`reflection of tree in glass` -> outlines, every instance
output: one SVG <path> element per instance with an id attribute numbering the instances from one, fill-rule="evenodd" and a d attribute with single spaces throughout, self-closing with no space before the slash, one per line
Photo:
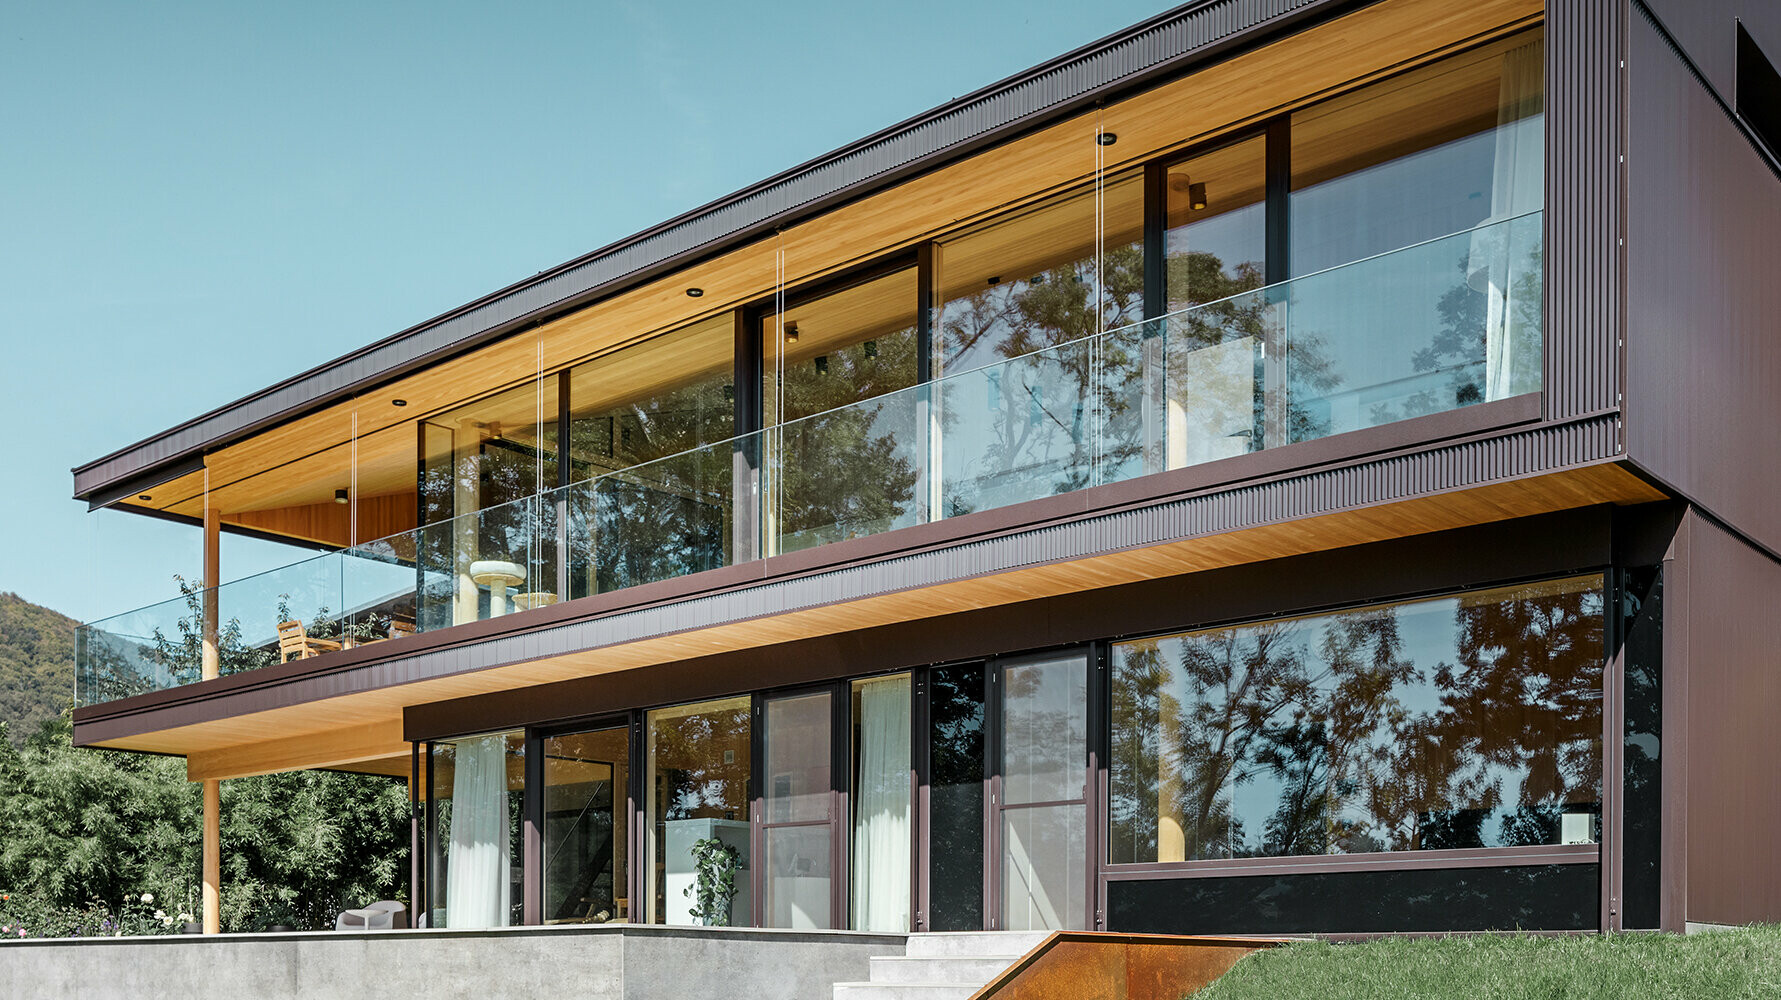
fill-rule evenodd
<path id="1" fill-rule="evenodd" d="M 1600 797 L 1601 601 L 1597 591 L 1566 584 L 1523 588 L 1485 601 L 1459 600 L 1454 615 L 1453 660 L 1420 669 L 1407 655 L 1396 608 L 1367 609 L 1314 619 L 1220 630 L 1123 646 L 1113 682 L 1113 846 L 1137 861 L 1157 857 L 1171 836 L 1179 837 L 1185 858 L 1356 852 L 1556 843 L 1563 811 L 1592 811 Z M 1278 793 L 1258 840 L 1250 842 L 1230 806 L 1232 793 L 1244 788 Z M 1310 653 L 1308 630 L 1317 632 L 1316 655 Z"/>
<path id="2" fill-rule="evenodd" d="M 656 722 L 654 737 L 658 773 L 651 778 L 657 782 L 657 822 L 693 818 L 747 819 L 747 809 L 749 708 L 745 705 L 736 708 L 705 711 Z M 730 761 L 724 761 L 724 749 L 737 750 Z"/>
<path id="3" fill-rule="evenodd" d="M 959 405 L 942 407 L 943 433 L 967 424 L 988 439 L 971 450 L 972 482 L 945 484 L 948 515 L 1081 488 L 1135 474 L 1142 447 L 1142 329 L 1121 330 L 1094 343 L 1073 343 L 1140 320 L 1143 300 L 1143 255 L 1141 243 L 1106 249 L 1102 262 L 1103 286 L 1097 291 L 1094 257 L 1058 265 L 1028 278 L 1001 283 L 947 301 L 936 351 L 959 371 L 982 365 L 996 366 L 949 382 L 941 393 Z M 965 386 L 988 382 L 988 412 L 966 405 Z"/>
<path id="4" fill-rule="evenodd" d="M 885 530 L 922 517 L 916 507 L 918 407 L 914 392 L 897 392 L 915 384 L 916 342 L 912 328 L 874 338 L 870 352 L 862 342 L 827 354 L 820 370 L 812 359 L 787 361 L 782 385 L 783 411 L 791 420 L 778 435 L 777 475 L 778 497 L 774 512 L 783 549 L 790 550 Z"/>

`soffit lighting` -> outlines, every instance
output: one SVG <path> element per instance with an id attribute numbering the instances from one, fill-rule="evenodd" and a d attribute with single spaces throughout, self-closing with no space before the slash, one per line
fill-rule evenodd
<path id="1" fill-rule="evenodd" d="M 697 287 L 690 287 L 685 290 L 685 293 L 688 297 L 695 298 L 701 297 L 704 293 L 704 289 Z"/>
<path id="2" fill-rule="evenodd" d="M 349 501 L 349 494 L 348 490 L 344 488 L 335 490 L 334 497 L 335 502 L 339 504 L 347 504 Z"/>
<path id="3" fill-rule="evenodd" d="M 398 398 L 396 399 L 392 399 L 391 404 L 397 407 L 405 407 L 408 402 L 404 399 Z"/>
<path id="4" fill-rule="evenodd" d="M 1190 185 L 1189 190 L 1189 200 L 1191 209 L 1197 211 L 1206 209 L 1208 205 L 1206 186 L 1204 182 L 1197 182 Z"/>
<path id="5" fill-rule="evenodd" d="M 1109 146 L 1114 145 L 1118 139 L 1117 133 L 1107 132 L 1102 132 L 1097 135 L 1097 143 L 1102 146 Z"/>
<path id="6" fill-rule="evenodd" d="M 799 342 L 799 331 L 797 322 L 793 322 L 784 324 L 784 337 L 786 342 L 790 344 L 795 344 Z"/>

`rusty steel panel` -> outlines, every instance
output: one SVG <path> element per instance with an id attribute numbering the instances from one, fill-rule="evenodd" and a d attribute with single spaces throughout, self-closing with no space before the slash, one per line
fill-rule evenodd
<path id="1" fill-rule="evenodd" d="M 1125 934 L 1102 932 L 1056 932 L 972 996 L 974 1000 L 1080 1000 L 1089 996 L 1101 1000 L 1179 1000 L 1200 990 L 1228 972 L 1243 956 L 1287 943 L 1281 939 Z"/>

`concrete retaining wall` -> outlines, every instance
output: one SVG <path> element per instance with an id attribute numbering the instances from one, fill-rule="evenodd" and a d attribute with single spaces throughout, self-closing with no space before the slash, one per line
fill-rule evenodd
<path id="1" fill-rule="evenodd" d="M 9 942 L 0 945 L 0 993 L 17 1000 L 179 997 L 183 1000 L 416 997 L 425 1000 L 548 1000 L 555 997 L 577 1000 L 829 1000 L 833 982 L 866 979 L 870 956 L 904 953 L 905 935 L 606 925 L 460 931 L 326 932 Z"/>

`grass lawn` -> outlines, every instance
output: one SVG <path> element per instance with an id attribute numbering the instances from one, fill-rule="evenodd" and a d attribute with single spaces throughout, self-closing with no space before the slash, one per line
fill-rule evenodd
<path id="1" fill-rule="evenodd" d="M 1781 925 L 1686 936 L 1647 934 L 1576 937 L 1485 936 L 1442 939 L 1389 939 L 1357 944 L 1302 943 L 1256 953 L 1241 960 L 1224 978 L 1194 995 L 1194 1000 L 1539 1000 L 1711 998 L 1781 998 Z"/>

